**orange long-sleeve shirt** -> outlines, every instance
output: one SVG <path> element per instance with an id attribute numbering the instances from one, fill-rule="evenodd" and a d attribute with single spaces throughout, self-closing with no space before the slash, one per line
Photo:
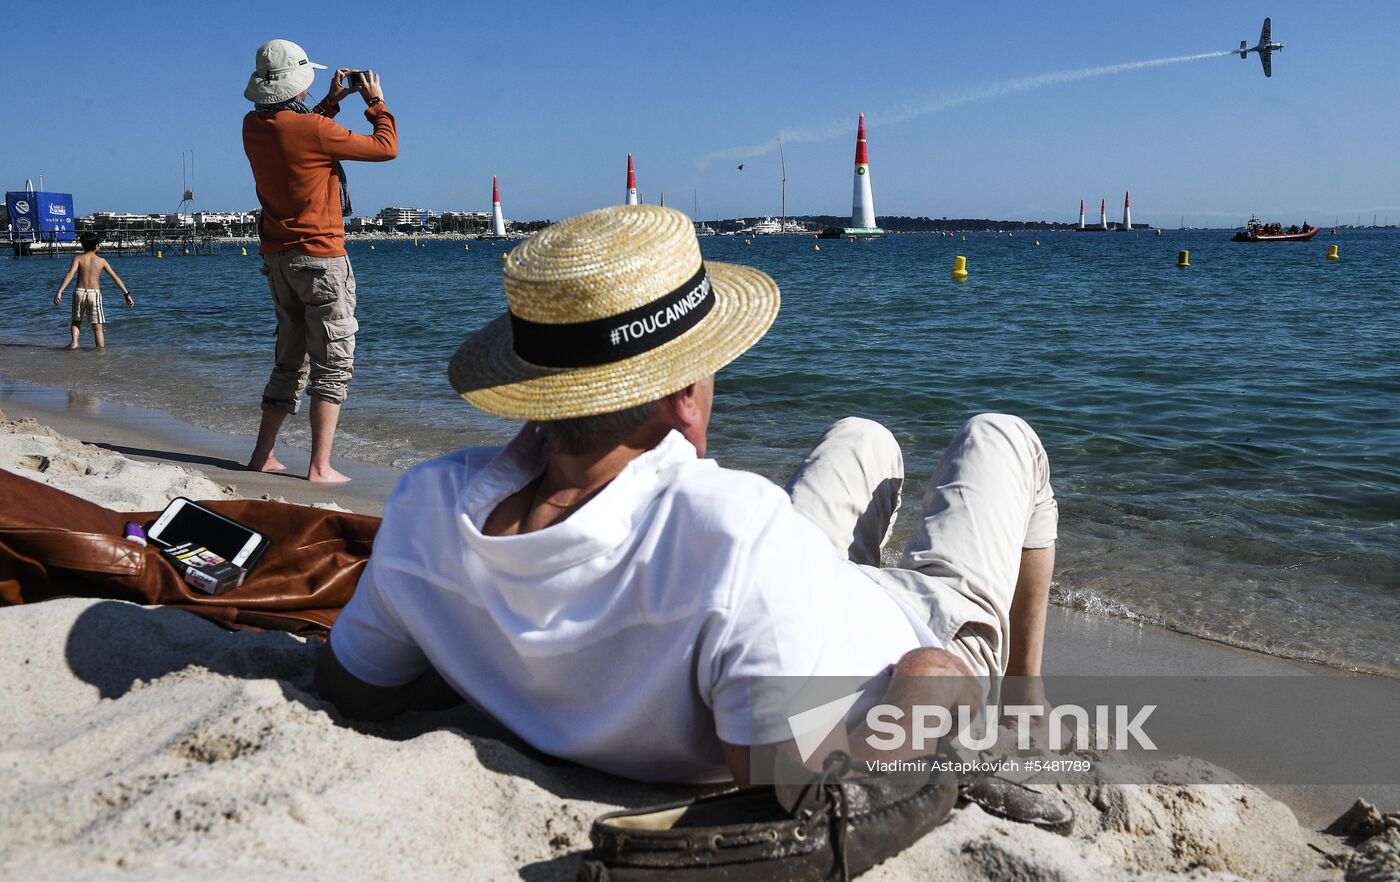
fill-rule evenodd
<path id="1" fill-rule="evenodd" d="M 345 256 L 339 182 L 332 170 L 335 160 L 386 161 L 397 157 L 397 132 L 395 119 L 382 102 L 365 110 L 365 116 L 375 127 L 372 135 L 355 134 L 343 128 L 331 119 L 338 108 L 322 108 L 310 114 L 281 111 L 274 113 L 248 112 L 243 121 L 243 139 L 262 209 L 260 253 L 277 253 L 297 248 L 314 257 Z"/>

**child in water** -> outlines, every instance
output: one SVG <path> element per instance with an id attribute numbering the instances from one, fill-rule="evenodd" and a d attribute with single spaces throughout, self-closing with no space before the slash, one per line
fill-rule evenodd
<path id="1" fill-rule="evenodd" d="M 130 292 L 106 260 L 97 254 L 101 241 L 99 236 L 93 233 L 84 233 L 79 239 L 84 252 L 75 256 L 54 297 L 54 304 L 61 304 L 63 292 L 76 274 L 78 279 L 74 297 L 70 330 L 71 339 L 67 349 L 74 350 L 79 349 L 79 336 L 82 319 L 86 314 L 93 329 L 97 350 L 105 349 L 103 325 L 105 320 L 99 284 L 102 272 L 106 272 L 122 291 L 128 306 L 134 306 L 134 301 Z"/>

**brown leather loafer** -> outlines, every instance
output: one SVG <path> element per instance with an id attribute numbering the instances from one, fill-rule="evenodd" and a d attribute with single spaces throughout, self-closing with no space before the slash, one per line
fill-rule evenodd
<path id="1" fill-rule="evenodd" d="M 960 797 L 979 806 L 989 813 L 999 817 L 1036 826 L 1063 835 L 1068 835 L 1072 830 L 1075 815 L 1069 804 L 1057 796 L 1039 792 L 1025 786 L 1002 778 L 987 776 L 964 781 L 960 791 Z"/>
<path id="2" fill-rule="evenodd" d="M 838 752 L 827 759 L 825 771 L 790 795 L 766 786 L 640 810 L 609 813 L 595 820 L 591 831 L 592 847 L 578 873 L 582 882 L 630 882 L 643 879 L 801 882 L 852 877 L 897 854 L 947 818 L 958 797 L 958 775 L 935 764 L 941 757 L 928 757 L 927 770 L 848 778 L 849 758 Z"/>

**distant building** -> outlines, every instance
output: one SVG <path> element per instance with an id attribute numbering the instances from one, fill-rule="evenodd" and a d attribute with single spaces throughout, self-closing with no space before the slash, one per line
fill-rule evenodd
<path id="1" fill-rule="evenodd" d="M 348 232 L 355 232 L 378 231 L 382 229 L 384 225 L 382 219 L 376 216 L 358 216 L 350 219 L 345 223 L 345 227 Z"/>
<path id="2" fill-rule="evenodd" d="M 377 215 L 385 227 L 404 229 L 424 229 L 429 225 L 429 213 L 428 209 L 385 207 Z"/>
<path id="3" fill-rule="evenodd" d="M 139 214 L 120 212 L 100 211 L 78 219 L 78 228 L 99 231 L 168 231 L 194 228 L 204 235 L 223 236 L 257 235 L 259 212 L 255 211 L 199 211 L 191 213 L 163 213 Z"/>
<path id="4" fill-rule="evenodd" d="M 488 211 L 446 211 L 441 214 L 439 225 L 439 229 L 445 232 L 467 233 L 484 232 L 490 228 L 492 213 Z"/>
<path id="5" fill-rule="evenodd" d="M 225 211 L 199 211 L 193 213 L 193 222 L 199 226 L 239 226 L 252 224 L 256 220 L 251 212 Z"/>
<path id="6" fill-rule="evenodd" d="M 118 212 L 95 212 L 79 222 L 98 230 L 146 229 L 154 225 L 149 215 Z"/>

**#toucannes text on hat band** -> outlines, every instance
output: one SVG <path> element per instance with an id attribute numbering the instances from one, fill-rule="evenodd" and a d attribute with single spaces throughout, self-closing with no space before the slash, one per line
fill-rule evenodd
<path id="1" fill-rule="evenodd" d="M 617 315 L 582 322 L 554 324 L 533 322 L 510 313 L 515 353 L 524 361 L 542 367 L 573 368 L 603 365 L 635 356 L 654 349 L 679 337 L 692 328 L 713 308 L 714 300 L 710 282 L 703 263 L 698 272 L 680 287 L 657 299 Z"/>

